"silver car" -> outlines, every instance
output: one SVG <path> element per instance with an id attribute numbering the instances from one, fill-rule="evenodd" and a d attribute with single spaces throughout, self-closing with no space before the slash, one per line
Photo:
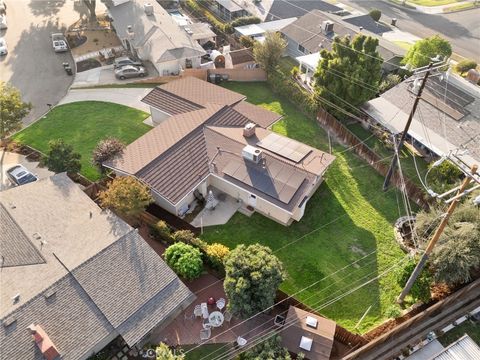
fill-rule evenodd
<path id="1" fill-rule="evenodd" d="M 114 61 L 114 69 L 118 69 L 122 67 L 127 65 L 138 66 L 143 66 L 142 62 L 138 61 L 126 56 L 121 57 L 117 58 Z"/>
<path id="2" fill-rule="evenodd" d="M 0 38 L 0 56 L 3 56 L 8 54 L 8 51 L 6 42 L 4 38 Z"/>
<path id="3" fill-rule="evenodd" d="M 18 186 L 37 181 L 38 180 L 37 176 L 36 176 L 29 171 L 22 165 L 18 164 L 10 168 L 6 171 L 6 174 L 10 181 L 16 186 Z"/>
<path id="4" fill-rule="evenodd" d="M 142 66 L 137 66 L 127 65 L 115 70 L 115 75 L 117 79 L 125 80 L 126 78 L 143 77 L 147 75 L 147 70 Z"/>

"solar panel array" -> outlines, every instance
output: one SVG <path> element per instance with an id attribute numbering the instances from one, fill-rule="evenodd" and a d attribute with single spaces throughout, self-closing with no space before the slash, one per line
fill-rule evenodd
<path id="1" fill-rule="evenodd" d="M 267 136 L 256 144 L 256 145 L 272 152 L 292 161 L 298 163 L 304 159 L 312 150 L 310 147 L 295 140 L 272 133 Z"/>
<path id="2" fill-rule="evenodd" d="M 306 178 L 305 174 L 290 166 L 281 163 L 277 161 L 270 161 L 265 168 L 259 165 L 246 161 L 244 162 L 232 161 L 223 169 L 223 173 L 251 187 L 284 203 L 288 204 L 291 200 Z"/>

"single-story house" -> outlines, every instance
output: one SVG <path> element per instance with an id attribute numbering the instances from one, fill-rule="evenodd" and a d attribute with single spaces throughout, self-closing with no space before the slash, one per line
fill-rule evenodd
<path id="1" fill-rule="evenodd" d="M 289 25 L 283 28 L 281 32 L 287 42 L 286 54 L 294 58 L 317 53 L 324 49 L 331 50 L 333 39 L 337 36 L 341 37 L 348 36 L 353 37 L 357 34 L 361 33 L 375 37 L 379 40 L 379 45 L 377 49 L 380 55 L 384 60 L 384 72 L 390 69 L 389 64 L 393 61 L 399 62 L 397 58 L 405 55 L 405 50 L 367 31 L 354 26 L 345 22 L 338 16 L 332 15 L 316 10 L 312 10 Z M 307 68 L 301 71 L 306 73 Z"/>
<path id="2" fill-rule="evenodd" d="M 182 216 L 200 193 L 206 199 L 208 187 L 212 187 L 236 199 L 245 206 L 285 225 L 301 219 L 307 202 L 322 182 L 323 175 L 335 157 L 294 140 L 274 133 L 267 128 L 280 119 L 280 115 L 249 103 L 245 101 L 245 96 L 213 84 L 191 77 L 186 77 L 154 88 L 142 101 L 151 106 L 152 120 L 159 124 L 149 132 L 129 145 L 120 157 L 102 164 L 120 175 L 135 176 L 150 187 L 157 204 L 173 214 Z"/>
<path id="3" fill-rule="evenodd" d="M 240 1 L 237 2 L 233 0 L 215 0 L 215 5 L 216 3 L 218 13 L 225 21 L 229 22 L 235 19 L 241 17 L 248 16 L 251 14 L 241 6 L 238 4 L 242 2 Z"/>
<path id="4" fill-rule="evenodd" d="M 0 358 L 5 359 L 68 360 L 85 359 L 97 352 L 120 335 L 130 347 L 146 342 L 152 330 L 165 326 L 191 303 L 195 297 L 158 255 L 144 240 L 139 233 L 114 214 L 100 208 L 74 183 L 63 173 L 2 192 L 0 203 L 0 273 Z"/>
<path id="5" fill-rule="evenodd" d="M 282 345 L 292 353 L 303 353 L 306 359 L 313 360 L 329 360 L 333 345 L 336 327 L 336 323 L 333 321 L 290 305 L 285 321 L 285 330 L 281 330 L 280 334 L 282 339 Z"/>
<path id="6" fill-rule="evenodd" d="M 225 68 L 248 69 L 255 68 L 256 64 L 252 51 L 252 49 L 245 48 L 243 49 L 235 50 L 228 52 L 225 56 Z"/>
<path id="7" fill-rule="evenodd" d="M 291 18 L 283 19 L 256 24 L 253 24 L 235 27 L 235 35 L 239 37 L 242 36 L 248 36 L 254 39 L 265 37 L 264 36 L 266 32 L 277 32 L 281 30 L 286 26 L 297 20 L 297 18 L 293 17 Z"/>
<path id="8" fill-rule="evenodd" d="M 200 68 L 201 57 L 207 53 L 185 28 L 180 27 L 167 11 L 155 1 L 143 0 L 129 0 L 121 3 L 109 3 L 107 8 L 109 16 L 112 20 L 112 24 L 119 38 L 127 50 L 142 60 L 151 61 L 161 76 L 177 74 L 184 68 Z"/>
<path id="9" fill-rule="evenodd" d="M 420 101 L 408 132 L 408 140 L 422 152 L 429 152 L 438 156 L 455 155 L 469 167 L 474 164 L 480 162 L 480 89 L 462 78 L 452 74 L 441 79 L 437 75 L 428 79 Z M 401 83 L 384 93 L 380 97 L 370 100 L 361 107 L 368 116 L 368 121 L 376 126 L 380 125 L 392 134 L 399 134 L 403 131 L 415 98 L 415 83 L 412 78 Z"/>

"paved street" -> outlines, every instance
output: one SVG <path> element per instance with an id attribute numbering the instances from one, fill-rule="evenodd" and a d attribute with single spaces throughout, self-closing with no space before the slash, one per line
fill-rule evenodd
<path id="1" fill-rule="evenodd" d="M 0 31 L 0 36 L 5 37 L 9 51 L 8 55 L 0 58 L 0 80 L 10 82 L 21 91 L 24 100 L 32 102 L 34 108 L 24 121 L 25 125 L 37 119 L 48 110 L 47 103 L 56 104 L 66 93 L 74 77 L 66 75 L 61 63 L 68 61 L 73 66 L 73 61 L 69 53 L 56 54 L 53 50 L 50 38 L 50 34 L 64 29 L 69 25 L 79 19 L 79 13 L 74 10 L 73 1 L 69 0 L 59 0 L 55 1 L 43 0 L 6 0 L 8 29 Z M 102 5 L 98 0 L 97 14 Z"/>
<path id="2" fill-rule="evenodd" d="M 451 42 L 454 52 L 468 58 L 480 60 L 480 8 L 455 13 L 438 15 L 432 15 L 421 13 L 417 11 L 399 6 L 387 1 L 377 0 L 341 0 L 341 2 L 366 12 L 373 8 L 379 8 L 382 12 L 382 21 L 390 23 L 390 18 L 398 18 L 397 26 L 401 30 L 406 31 L 423 38 L 439 33 Z"/>

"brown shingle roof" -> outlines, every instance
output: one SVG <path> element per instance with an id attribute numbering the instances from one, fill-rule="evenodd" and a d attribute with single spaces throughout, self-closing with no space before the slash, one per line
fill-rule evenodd
<path id="1" fill-rule="evenodd" d="M 259 106 L 254 105 L 245 101 L 243 101 L 234 105 L 234 109 L 239 112 L 258 125 L 264 128 L 268 128 L 274 123 L 282 118 L 282 116 L 276 113 L 263 108 Z"/>
<path id="2" fill-rule="evenodd" d="M 160 88 L 156 88 L 148 93 L 141 101 L 171 115 L 175 115 L 188 112 L 197 110 L 203 107 L 195 103 L 182 98 L 182 97 L 166 91 Z"/>
<path id="3" fill-rule="evenodd" d="M 245 48 L 245 49 L 236 50 L 229 53 L 230 57 L 231 57 L 232 65 L 245 64 L 243 63 L 255 62 L 255 60 L 252 53 L 252 50 L 250 49 Z"/>
<path id="4" fill-rule="evenodd" d="M 311 360 L 326 360 L 330 359 L 330 355 L 334 340 L 334 336 L 336 327 L 336 322 L 305 311 L 290 305 L 285 323 L 291 325 L 286 327 L 281 333 L 282 341 L 282 345 L 287 348 L 290 352 L 297 353 L 301 352 L 305 354 L 305 357 Z M 313 343 L 309 352 L 299 347 L 302 336 L 312 339 Z M 307 315 L 317 320 L 317 328 L 307 327 L 306 320 Z"/>
<path id="5" fill-rule="evenodd" d="M 203 105 L 208 104 L 231 105 L 240 101 L 246 97 L 243 95 L 194 77 L 186 77 L 161 85 L 159 88 L 196 104 Z"/>

